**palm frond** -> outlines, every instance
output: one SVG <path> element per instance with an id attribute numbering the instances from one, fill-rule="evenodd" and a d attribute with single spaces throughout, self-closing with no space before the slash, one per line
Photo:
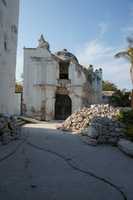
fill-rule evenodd
<path id="1" fill-rule="evenodd" d="M 124 52 L 120 52 L 116 54 L 115 55 L 116 58 L 124 57 L 128 56 L 128 52 L 126 51 L 122 51 Z"/>

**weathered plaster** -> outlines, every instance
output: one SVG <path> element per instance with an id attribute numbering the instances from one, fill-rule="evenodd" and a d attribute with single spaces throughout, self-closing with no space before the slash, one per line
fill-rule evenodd
<path id="1" fill-rule="evenodd" d="M 19 0 L 4 0 L 0 1 L 0 113 L 11 114 L 16 114 L 17 110 L 16 107 L 15 86 L 15 82 L 16 62 L 17 40 L 18 26 L 19 6 Z"/>

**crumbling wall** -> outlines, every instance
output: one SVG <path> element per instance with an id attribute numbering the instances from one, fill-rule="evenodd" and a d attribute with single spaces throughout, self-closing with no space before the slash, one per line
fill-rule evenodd
<path id="1" fill-rule="evenodd" d="M 97 68 L 94 72 L 93 67 L 94 66 L 90 65 L 89 68 L 83 68 L 83 71 L 85 75 L 86 79 L 86 80 L 83 86 L 83 93 L 82 102 L 83 106 L 88 106 L 88 105 L 96 103 L 96 104 L 101 103 L 102 99 L 102 71 L 101 69 L 97 70 Z"/>

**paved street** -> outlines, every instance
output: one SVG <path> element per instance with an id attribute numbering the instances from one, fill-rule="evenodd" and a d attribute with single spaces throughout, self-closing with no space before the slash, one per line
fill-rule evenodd
<path id="1" fill-rule="evenodd" d="M 95 147 L 87 145 L 81 141 L 79 137 L 66 132 L 63 132 L 55 129 L 56 123 L 45 123 L 41 124 L 34 124 L 26 125 L 23 129 L 23 137 L 21 140 L 11 143 L 7 146 L 0 146 L 0 200 L 122 200 L 124 199 L 133 200 L 133 159 L 126 156 L 115 147 L 107 146 L 99 146 Z"/>

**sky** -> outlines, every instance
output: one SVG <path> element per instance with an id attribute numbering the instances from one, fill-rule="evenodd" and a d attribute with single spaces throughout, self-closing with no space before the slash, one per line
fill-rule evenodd
<path id="1" fill-rule="evenodd" d="M 19 32 L 18 39 L 17 66 L 16 79 L 20 81 L 23 70 L 23 47 L 37 47 L 39 37 L 42 33 L 45 39 L 50 43 L 50 49 L 53 53 L 64 48 L 76 55 L 80 63 L 86 67 L 90 64 L 94 65 L 94 68 L 103 68 L 103 79 L 115 83 L 119 88 L 124 89 L 124 88 L 129 89 L 132 87 L 129 73 L 130 65 L 127 60 L 114 58 L 114 54 L 127 48 L 126 37 L 131 35 L 133 32 L 133 0 L 63 0 L 20 0 Z"/>

